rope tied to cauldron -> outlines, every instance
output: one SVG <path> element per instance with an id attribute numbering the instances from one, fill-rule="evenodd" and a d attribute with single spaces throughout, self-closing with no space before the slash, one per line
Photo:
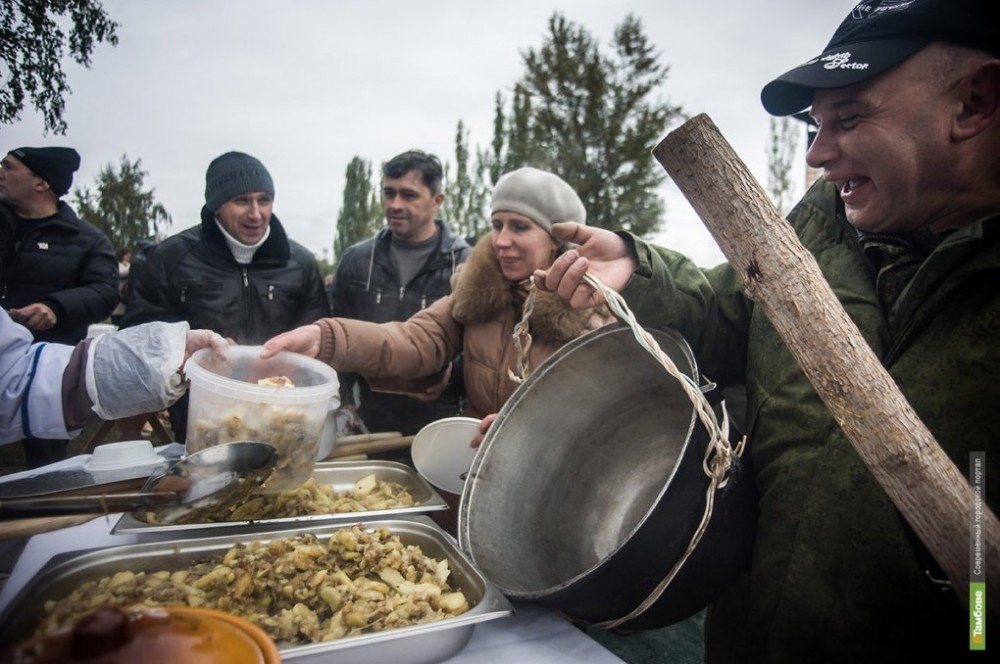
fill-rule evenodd
<path id="1" fill-rule="evenodd" d="M 697 416 L 704 426 L 709 436 L 702 462 L 703 470 L 710 480 L 706 490 L 706 503 L 702 518 L 685 551 L 663 579 L 637 607 L 623 617 L 591 624 L 591 626 L 603 629 L 612 629 L 641 615 L 657 601 L 682 568 L 697 547 L 709 524 L 713 510 L 716 491 L 726 486 L 734 456 L 741 457 L 746 446 L 746 435 L 733 448 L 726 435 L 729 425 L 725 402 L 721 403 L 722 419 L 721 426 L 703 391 L 693 379 L 680 371 L 651 335 L 640 325 L 620 294 L 608 288 L 598 278 L 586 273 L 583 279 L 603 296 L 611 311 L 629 327 L 638 343 L 679 383 L 693 405 Z M 529 326 L 529 319 L 533 311 L 537 288 L 532 275 L 527 296 L 522 307 L 522 319 L 514 326 L 513 339 L 517 355 L 517 374 L 508 368 L 509 378 L 519 385 L 525 381 L 530 371 L 529 353 L 532 341 Z"/>

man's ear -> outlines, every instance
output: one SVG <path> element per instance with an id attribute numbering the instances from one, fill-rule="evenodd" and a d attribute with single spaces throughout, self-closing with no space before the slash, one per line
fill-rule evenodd
<path id="1" fill-rule="evenodd" d="M 35 181 L 33 184 L 33 188 L 37 193 L 41 193 L 52 190 L 50 184 L 45 180 L 40 177 L 35 176 Z"/>
<path id="2" fill-rule="evenodd" d="M 440 192 L 434 196 L 433 200 L 436 208 L 440 208 L 443 203 L 444 199 L 444 194 Z"/>
<path id="3" fill-rule="evenodd" d="M 964 81 L 959 89 L 961 109 L 954 119 L 952 125 L 952 139 L 958 141 L 966 140 L 977 135 L 993 124 L 1000 122 L 1000 60 L 991 60 L 976 68 Z"/>

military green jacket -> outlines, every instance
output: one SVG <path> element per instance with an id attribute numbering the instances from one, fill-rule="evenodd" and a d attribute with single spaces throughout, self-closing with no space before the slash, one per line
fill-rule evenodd
<path id="1" fill-rule="evenodd" d="M 849 443 L 764 314 L 746 298 L 734 272 L 727 265 L 702 270 L 677 253 L 632 239 L 640 265 L 622 294 L 646 327 L 673 326 L 691 342 L 703 373 L 722 384 L 747 384 L 747 428 L 760 498 L 760 511 L 751 572 L 711 608 L 706 626 L 707 661 L 840 662 L 953 661 L 968 651 L 968 618 L 951 592 L 942 592 L 925 574 L 934 564 Z M 1000 478 L 1000 380 L 1000 215 L 981 220 L 948 235 L 924 262 L 890 311 L 883 311 L 853 228 L 836 217 L 836 190 L 826 182 L 815 185 L 788 217 L 800 239 L 814 256 L 841 303 L 914 408 L 965 477 L 969 474 L 969 452 L 986 451 L 986 501 L 996 511 Z"/>

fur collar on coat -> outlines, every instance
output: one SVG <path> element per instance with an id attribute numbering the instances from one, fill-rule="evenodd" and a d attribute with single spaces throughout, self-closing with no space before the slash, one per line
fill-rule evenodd
<path id="1" fill-rule="evenodd" d="M 528 293 L 527 281 L 515 285 L 504 278 L 498 261 L 493 251 L 490 236 L 486 235 L 478 241 L 467 261 L 453 277 L 452 314 L 456 321 L 465 325 L 488 322 L 500 318 L 510 309 L 516 310 L 516 320 L 520 320 L 522 304 Z M 554 293 L 538 291 L 530 323 L 531 334 L 540 341 L 557 345 L 565 344 L 583 333 L 611 322 L 613 318 L 605 305 L 589 309 L 580 310 L 571 308 L 567 302 Z"/>

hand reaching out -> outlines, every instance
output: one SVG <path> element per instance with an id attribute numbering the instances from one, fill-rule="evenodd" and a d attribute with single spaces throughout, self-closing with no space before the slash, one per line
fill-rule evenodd
<path id="1" fill-rule="evenodd" d="M 586 226 L 573 222 L 553 224 L 552 232 L 557 239 L 580 245 L 558 257 L 548 271 L 539 270 L 534 273 L 535 283 L 543 290 L 556 292 L 575 308 L 587 308 L 601 303 L 604 299 L 595 289 L 583 281 L 583 276 L 588 273 L 599 279 L 612 290 L 620 292 L 628 282 L 638 263 L 624 240 L 613 232 L 599 228 Z"/>
<path id="2" fill-rule="evenodd" d="M 309 324 L 278 335 L 264 343 L 264 350 L 261 355 L 262 360 L 272 357 L 281 351 L 290 351 L 306 355 L 313 358 L 317 357 L 320 351 L 321 333 L 320 327 L 315 324 Z"/>

